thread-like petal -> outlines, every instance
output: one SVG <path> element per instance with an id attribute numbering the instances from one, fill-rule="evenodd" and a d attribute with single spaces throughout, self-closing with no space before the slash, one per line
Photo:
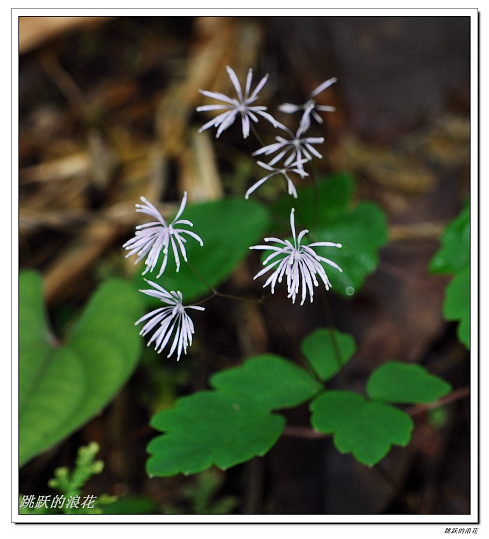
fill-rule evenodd
<path id="1" fill-rule="evenodd" d="M 326 258 L 320 256 L 313 250 L 314 246 L 341 248 L 341 244 L 329 242 L 317 242 L 307 245 L 300 245 L 308 231 L 303 230 L 296 234 L 295 223 L 295 211 L 293 207 L 290 216 L 290 224 L 292 235 L 292 241 L 275 238 L 264 238 L 268 242 L 273 242 L 279 245 L 259 245 L 250 247 L 250 249 L 272 251 L 263 262 L 264 267 L 255 275 L 254 280 L 272 270 L 263 287 L 270 286 L 273 294 L 276 283 L 280 283 L 285 275 L 289 297 L 294 304 L 300 292 L 302 306 L 308 294 L 312 303 L 315 289 L 319 284 L 317 277 L 322 281 L 327 291 L 332 286 L 321 263 L 324 262 L 341 272 L 341 268 L 337 264 Z"/>
<path id="2" fill-rule="evenodd" d="M 181 227 L 182 225 L 193 226 L 190 221 L 179 218 L 184 211 L 187 201 L 187 192 L 185 192 L 178 210 L 172 222 L 168 224 L 154 205 L 141 196 L 142 204 L 136 204 L 136 211 L 146 213 L 156 218 L 156 222 L 139 225 L 133 238 L 124 243 L 123 248 L 130 251 L 125 258 L 138 254 L 135 264 L 139 263 L 143 258 L 147 257 L 145 262 L 146 266 L 143 275 L 154 270 L 162 252 L 163 258 L 157 278 L 161 276 L 166 268 L 168 262 L 169 248 L 171 244 L 178 272 L 180 265 L 179 254 L 175 242 L 179 245 L 182 256 L 186 261 L 186 252 L 184 246 L 186 240 L 181 234 L 186 234 L 196 240 L 203 246 L 203 240 L 194 232 Z"/>
<path id="3" fill-rule="evenodd" d="M 169 357 L 176 351 L 178 361 L 183 351 L 186 355 L 188 346 L 192 344 L 192 336 L 194 332 L 194 325 L 189 315 L 187 314 L 186 309 L 191 309 L 203 311 L 205 307 L 197 306 L 183 306 L 183 298 L 181 292 L 169 292 L 155 282 L 145 280 L 154 288 L 140 291 L 146 294 L 159 299 L 167 306 L 156 309 L 146 314 L 137 321 L 136 325 L 144 321 L 146 322 L 139 334 L 144 336 L 159 325 L 148 342 L 148 346 L 154 342 L 155 344 L 155 350 L 159 353 L 163 350 L 173 336 L 173 341 L 168 356 Z"/>
<path id="4" fill-rule="evenodd" d="M 197 111 L 205 111 L 218 110 L 224 108 L 229 109 L 203 125 L 199 130 L 199 133 L 213 126 L 218 128 L 216 135 L 217 137 L 234 123 L 239 113 L 241 117 L 243 138 L 248 138 L 250 130 L 250 117 L 253 122 L 258 122 L 258 115 L 270 122 L 277 128 L 280 124 L 269 113 L 265 112 L 266 106 L 250 106 L 258 97 L 259 91 L 262 89 L 268 78 L 268 74 L 263 77 L 250 96 L 251 85 L 252 83 L 253 70 L 250 68 L 246 77 L 244 97 L 237 75 L 231 67 L 227 66 L 226 68 L 231 81 L 235 89 L 238 99 L 231 98 L 222 93 L 199 90 L 199 92 L 208 97 L 222 101 L 227 105 L 206 105 L 197 107 Z"/>

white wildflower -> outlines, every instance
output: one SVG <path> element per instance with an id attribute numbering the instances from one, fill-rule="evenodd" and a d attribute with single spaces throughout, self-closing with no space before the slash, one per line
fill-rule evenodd
<path id="1" fill-rule="evenodd" d="M 324 142 L 324 137 L 302 137 L 302 132 L 300 127 L 295 136 L 286 126 L 278 125 L 289 133 L 291 139 L 286 139 L 280 136 L 275 137 L 277 142 L 261 148 L 252 154 L 257 155 L 263 154 L 268 155 L 278 152 L 276 156 L 268 163 L 271 166 L 279 161 L 288 154 L 284 162 L 285 167 L 290 165 L 294 166 L 298 169 L 301 176 L 306 176 L 303 166 L 304 162 L 312 160 L 312 154 L 321 160 L 322 156 L 311 144 L 319 144 Z"/>
<path id="2" fill-rule="evenodd" d="M 250 67 L 247 77 L 244 97 L 239 82 L 234 70 L 228 66 L 226 68 L 239 99 L 231 98 L 219 92 L 211 92 L 203 90 L 198 91 L 208 97 L 225 102 L 221 104 L 198 106 L 197 111 L 208 111 L 212 110 L 229 109 L 202 126 L 199 131 L 200 132 L 212 126 L 218 127 L 216 137 L 219 137 L 222 132 L 233 124 L 238 114 L 241 115 L 243 138 L 248 138 L 250 130 L 250 117 L 254 122 L 258 122 L 257 114 L 261 116 L 277 127 L 278 123 L 271 115 L 265 112 L 266 106 L 249 106 L 258 99 L 258 94 L 268 79 L 268 74 L 262 78 L 251 95 L 250 93 L 253 71 Z"/>
<path id="3" fill-rule="evenodd" d="M 149 289 L 140 291 L 148 295 L 159 299 L 168 306 L 159 308 L 147 314 L 138 320 L 135 325 L 148 320 L 141 330 L 140 335 L 144 336 L 150 332 L 155 326 L 158 326 L 148 343 L 148 347 L 154 340 L 156 352 L 160 353 L 169 341 L 173 333 L 174 339 L 167 357 L 170 357 L 175 350 L 177 353 L 177 360 L 179 360 L 182 352 L 186 354 L 188 346 L 192 344 L 192 336 L 194 332 L 194 326 L 190 316 L 186 313 L 186 309 L 191 309 L 203 311 L 205 307 L 197 306 L 183 306 L 182 302 L 183 298 L 181 292 L 167 291 L 156 283 L 145 279 L 155 290 Z"/>
<path id="4" fill-rule="evenodd" d="M 323 105 L 318 105 L 315 100 L 314 97 L 323 91 L 338 80 L 334 77 L 319 85 L 309 96 L 303 105 L 295 105 L 288 103 L 283 104 L 278 107 L 282 112 L 289 113 L 293 113 L 300 110 L 304 110 L 300 123 L 300 128 L 303 133 L 308 130 L 310 126 L 310 117 L 312 116 L 318 123 L 322 124 L 323 120 L 319 114 L 315 111 L 336 111 L 335 107 Z"/>
<path id="5" fill-rule="evenodd" d="M 273 167 L 258 160 L 257 164 L 271 172 L 263 178 L 258 181 L 249 188 L 245 195 L 245 198 L 248 199 L 250 194 L 253 192 L 268 179 L 278 174 L 284 175 L 282 176 L 287 180 L 288 194 L 292 195 L 295 198 L 297 198 L 297 192 L 295 187 L 292 181 L 289 176 L 289 172 L 293 172 L 302 176 L 303 177 L 309 175 L 303 171 L 299 170 L 296 163 L 282 168 Z M 306 160 L 302 160 L 302 164 L 306 162 Z"/>
<path id="6" fill-rule="evenodd" d="M 264 268 L 253 278 L 255 279 L 273 269 L 274 270 L 265 283 L 264 287 L 271 285 L 271 292 L 274 293 L 274 289 L 277 282 L 281 282 L 285 274 L 287 281 L 288 297 L 291 297 L 294 304 L 301 284 L 302 291 L 301 306 L 304 302 L 308 291 L 311 303 L 313 301 L 314 287 L 319 285 L 316 275 L 322 280 L 327 291 L 332 286 L 321 263 L 323 261 L 341 272 L 342 270 L 337 264 L 326 258 L 318 255 L 312 247 L 336 247 L 341 248 L 341 244 L 329 242 L 315 242 L 308 245 L 301 245 L 301 242 L 308 230 L 303 230 L 296 237 L 294 218 L 294 209 L 291 209 L 290 221 L 293 238 L 293 242 L 276 238 L 265 238 L 265 242 L 274 242 L 280 245 L 275 246 L 263 245 L 253 246 L 249 249 L 266 250 L 274 251 L 263 261 Z"/>
<path id="7" fill-rule="evenodd" d="M 182 237 L 182 234 L 186 234 L 197 240 L 202 247 L 203 241 L 198 235 L 191 231 L 183 228 L 176 228 L 182 225 L 193 226 L 190 221 L 184 219 L 178 220 L 185 208 L 187 200 L 187 193 L 185 192 L 179 209 L 175 217 L 169 225 L 154 205 L 147 201 L 145 197 L 141 197 L 142 204 L 136 204 L 136 211 L 148 214 L 156 219 L 156 222 L 145 223 L 136 227 L 135 237 L 124 244 L 123 248 L 131 251 L 126 256 L 126 258 L 138 253 L 136 264 L 149 254 L 145 262 L 146 268 L 143 275 L 149 271 L 152 272 L 156 265 L 161 251 L 163 251 L 164 256 L 162 264 L 159 272 L 157 278 L 162 275 L 167 265 L 169 248 L 170 243 L 173 251 L 176 263 L 176 269 L 178 273 L 180 267 L 179 250 L 185 261 L 187 261 L 187 257 L 185 247 L 186 238 Z"/>

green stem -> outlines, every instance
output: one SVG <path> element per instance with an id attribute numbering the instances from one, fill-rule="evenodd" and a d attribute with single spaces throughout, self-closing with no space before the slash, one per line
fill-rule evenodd
<path id="1" fill-rule="evenodd" d="M 293 349 L 295 349 L 297 354 L 300 358 L 306 369 L 316 380 L 316 381 L 322 385 L 324 385 L 318 374 L 308 360 L 296 342 L 289 334 L 285 327 L 276 313 L 274 313 L 262 300 L 262 306 L 267 310 L 269 314 L 273 316 L 275 321 L 287 339 L 290 343 Z"/>
<path id="2" fill-rule="evenodd" d="M 187 264 L 192 271 L 201 281 L 208 288 L 211 293 L 210 295 L 204 298 L 194 305 L 199 305 L 217 296 L 221 297 L 235 300 L 240 301 L 244 301 L 256 303 L 262 303 L 264 298 L 257 299 L 253 298 L 249 298 L 223 293 L 218 291 L 204 279 L 194 267 L 187 260 Z"/>
<path id="3" fill-rule="evenodd" d="M 322 294 L 326 317 L 328 325 L 328 329 L 331 339 L 339 371 L 339 374 L 342 386 L 346 389 L 348 388 L 348 382 L 343 368 L 343 364 L 341 358 L 341 353 L 338 342 L 336 334 L 334 330 L 334 324 L 328 297 L 326 292 L 325 294 Z"/>
<path id="4" fill-rule="evenodd" d="M 314 194 L 313 199 L 313 227 L 314 235 L 318 234 L 317 233 L 317 229 L 319 208 L 319 194 L 317 172 L 317 170 L 314 159 L 311 164 L 312 170 L 313 190 Z"/>
<path id="5" fill-rule="evenodd" d="M 265 145 L 261 137 L 254 126 L 252 121 L 250 121 L 250 125 L 251 129 L 261 146 L 264 147 Z"/>

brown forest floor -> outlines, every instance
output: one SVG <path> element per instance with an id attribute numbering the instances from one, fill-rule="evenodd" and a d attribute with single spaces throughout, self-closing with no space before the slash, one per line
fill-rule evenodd
<path id="1" fill-rule="evenodd" d="M 469 19 L 461 17 L 301 17 L 245 18 L 211 17 L 39 18 L 23 17 L 20 21 L 19 120 L 19 222 L 20 268 L 38 268 L 45 280 L 45 296 L 55 330 L 61 333 L 72 315 L 84 304 L 97 284 L 110 275 L 131 276 L 134 262 L 125 260 L 121 245 L 130 237 L 139 217 L 133 206 L 141 195 L 160 201 L 162 210 L 171 215 L 185 189 L 193 201 L 209 200 L 230 193 L 244 193 L 252 178 L 251 142 L 242 140 L 237 125 L 216 141 L 210 132 L 195 136 L 205 118 L 194 111 L 201 102 L 199 88 L 229 93 L 226 64 L 242 75 L 250 66 L 260 75 L 271 73 L 261 97 L 271 111 L 284 101 L 299 103 L 321 82 L 335 75 L 339 81 L 324 96 L 338 111 L 325 117 L 322 173 L 347 169 L 357 178 L 357 197 L 377 202 L 388 215 L 390 242 L 381 252 L 381 265 L 351 301 L 332 295 L 333 320 L 340 330 L 354 335 L 359 348 L 348 374 L 361 385 L 372 368 L 392 358 L 419 363 L 449 381 L 463 395 L 448 406 L 444 427 L 433 427 L 425 413 L 417 415 L 413 439 L 407 448 L 392 451 L 386 464 L 396 487 L 378 472 L 337 453 L 329 439 L 310 439 L 299 431 L 288 430 L 266 457 L 216 475 L 220 484 L 215 497 L 234 496 L 236 513 L 309 514 L 465 514 L 470 512 L 470 409 L 466 391 L 470 378 L 469 355 L 456 339 L 454 327 L 443 320 L 441 310 L 446 279 L 428 274 L 427 264 L 437 249 L 444 225 L 457 215 L 469 192 L 470 136 Z M 195 484 L 196 477 L 148 478 L 144 470 L 147 442 L 154 436 L 147 422 L 154 410 L 171 402 L 175 396 L 204 388 L 210 374 L 264 348 L 286 353 L 280 338 L 256 310 L 245 312 L 216 300 L 207 315 L 201 356 L 176 362 L 148 353 L 125 388 L 105 411 L 64 442 L 24 466 L 20 474 L 20 492 L 43 494 L 56 466 L 72 466 L 77 447 L 94 439 L 100 442 L 106 467 L 87 487 L 91 494 L 139 495 L 152 499 L 158 512 L 193 512 L 184 495 L 185 488 Z M 318 314 L 312 305 L 298 315 L 277 296 L 274 307 L 281 312 L 290 332 L 299 338 L 316 327 Z M 230 291 L 242 289 L 253 272 L 244 264 L 223 287 Z M 299 409 L 288 415 L 290 425 L 307 426 L 307 409 Z"/>

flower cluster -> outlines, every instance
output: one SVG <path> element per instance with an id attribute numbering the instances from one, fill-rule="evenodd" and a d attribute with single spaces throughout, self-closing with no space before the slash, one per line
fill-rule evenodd
<path id="1" fill-rule="evenodd" d="M 285 179 L 288 193 L 295 199 L 299 196 L 291 177 L 292 173 L 304 179 L 308 175 L 303 166 L 314 158 L 322 159 L 321 153 L 313 146 L 325 142 L 323 137 L 305 136 L 311 125 L 311 117 L 318 123 L 324 122 L 318 112 L 335 111 L 334 107 L 317 104 L 315 99 L 317 95 L 337 81 L 334 77 L 319 85 L 309 96 L 303 105 L 283 104 L 278 109 L 285 113 L 302 112 L 298 130 L 294 133 L 268 113 L 265 106 L 255 104 L 261 91 L 268 79 L 268 75 L 264 76 L 252 92 L 253 71 L 249 68 L 243 93 L 237 74 L 228 66 L 227 71 L 237 96 L 232 98 L 218 92 L 199 90 L 203 95 L 221 102 L 197 107 L 198 112 L 223 111 L 200 128 L 200 132 L 215 126 L 217 138 L 240 117 L 243 137 L 249 137 L 252 122 L 257 123 L 261 117 L 286 133 L 287 137 L 277 135 L 274 142 L 255 151 L 253 155 L 272 156 L 268 164 L 258 160 L 257 164 L 268 172 L 245 192 L 246 200 L 259 187 L 269 179 L 278 175 Z M 306 228 L 297 235 L 295 225 L 295 208 L 290 213 L 292 240 L 270 237 L 263 240 L 273 245 L 255 245 L 249 249 L 271 251 L 263 262 L 264 268 L 255 275 L 254 280 L 271 271 L 264 285 L 274 293 L 276 284 L 285 278 L 289 296 L 294 304 L 299 294 L 303 305 L 308 295 L 313 302 L 314 288 L 319 286 L 319 279 L 327 290 L 332 286 L 322 264 L 327 264 L 341 272 L 341 268 L 334 262 L 316 253 L 315 247 L 341 247 L 340 243 L 324 242 L 307 242 L 306 236 L 309 232 Z M 138 255 L 135 264 L 146 258 L 143 275 L 154 270 L 162 253 L 163 257 L 157 279 L 165 272 L 171 251 L 175 259 L 176 271 L 180 270 L 180 254 L 187 263 L 186 241 L 191 238 L 203 245 L 202 238 L 186 227 L 194 226 L 189 220 L 181 218 L 187 204 L 187 193 L 185 193 L 177 213 L 169 225 L 153 204 L 141 197 L 142 204 L 136 204 L 136 211 L 150 215 L 154 221 L 137 226 L 135 236 L 122 246 L 130 252 L 126 256 Z M 160 353 L 173 338 L 168 357 L 176 352 L 178 360 L 191 344 L 195 326 L 186 310 L 205 310 L 200 306 L 184 306 L 182 293 L 178 291 L 168 291 L 159 284 L 145 279 L 152 288 L 140 292 L 160 300 L 166 305 L 144 315 L 135 325 L 145 322 L 140 333 L 143 337 L 155 329 L 147 345 L 154 343 L 156 351 Z"/>
<path id="2" fill-rule="evenodd" d="M 205 96 L 224 102 L 224 104 L 206 105 L 198 107 L 196 111 L 209 111 L 223 109 L 227 110 L 203 125 L 200 132 L 213 126 L 218 128 L 216 135 L 218 137 L 234 123 L 239 113 L 241 116 L 243 137 L 248 138 L 250 130 L 250 117 L 254 122 L 258 122 L 257 114 L 262 116 L 276 127 L 285 131 L 289 137 L 276 136 L 276 142 L 258 149 L 253 155 L 263 155 L 277 154 L 267 163 L 270 167 L 285 158 L 284 167 L 270 168 L 275 173 L 266 176 L 254 184 L 246 193 L 246 198 L 269 178 L 276 174 L 281 174 L 286 180 L 289 194 L 297 198 L 297 193 L 287 172 L 294 172 L 303 178 L 308 175 L 304 170 L 304 164 L 312 159 L 312 155 L 320 159 L 321 155 L 312 145 L 324 143 L 324 137 L 307 137 L 303 135 L 310 128 L 312 116 L 318 123 L 324 123 L 317 111 L 335 111 L 334 107 L 317 104 L 314 98 L 334 83 L 337 78 L 332 78 L 322 83 L 312 92 L 303 105 L 294 105 L 287 103 L 279 106 L 279 110 L 285 113 L 303 111 L 299 127 L 295 134 L 265 111 L 267 107 L 261 106 L 249 106 L 258 99 L 258 94 L 268 79 L 268 74 L 262 78 L 251 95 L 249 95 L 252 79 L 252 68 L 248 73 L 244 96 L 238 79 L 233 69 L 227 66 L 227 71 L 239 99 L 231 98 L 221 93 L 198 90 Z M 263 167 L 262 162 L 257 163 Z"/>
<path id="3" fill-rule="evenodd" d="M 142 204 L 136 204 L 136 211 L 150 215 L 155 221 L 137 226 L 135 236 L 122 246 L 129 251 L 125 258 L 137 254 L 136 264 L 146 257 L 146 268 L 143 273 L 152 272 L 156 266 L 161 253 L 163 252 L 163 261 L 157 279 L 163 274 L 167 265 L 170 244 L 175 258 L 177 273 L 180 267 L 180 253 L 186 262 L 187 256 L 185 246 L 186 238 L 181 235 L 186 234 L 199 242 L 202 247 L 203 241 L 196 233 L 181 227 L 181 225 L 194 226 L 189 220 L 180 219 L 187 203 L 187 193 L 185 192 L 178 211 L 169 225 L 154 205 L 147 201 L 145 197 L 141 197 Z M 137 321 L 136 325 L 147 320 L 140 333 L 143 337 L 156 326 L 159 326 L 148 343 L 148 347 L 154 340 L 156 351 L 161 352 L 168 342 L 174 331 L 175 335 L 168 357 L 176 350 L 178 361 L 182 352 L 187 353 L 187 347 L 191 344 L 194 331 L 193 323 L 185 309 L 205 310 L 199 306 L 190 306 L 184 307 L 182 293 L 178 291 L 169 292 L 156 283 L 145 279 L 155 290 L 140 290 L 146 294 L 159 299 L 168 306 L 157 309 L 147 314 Z"/>

